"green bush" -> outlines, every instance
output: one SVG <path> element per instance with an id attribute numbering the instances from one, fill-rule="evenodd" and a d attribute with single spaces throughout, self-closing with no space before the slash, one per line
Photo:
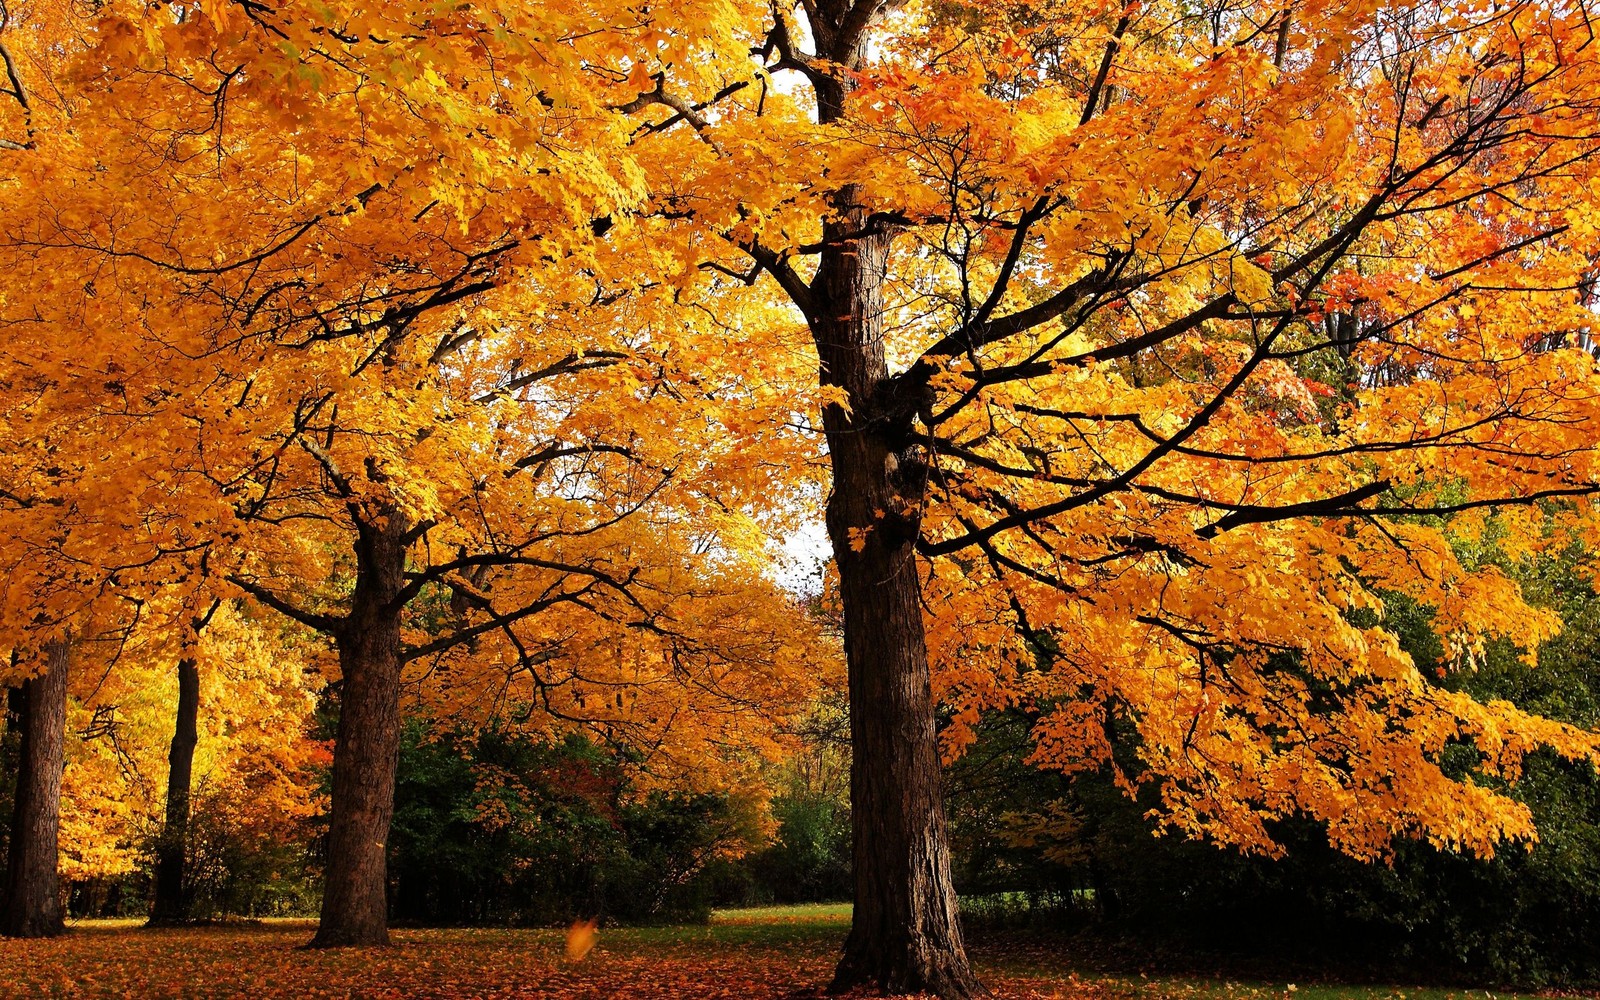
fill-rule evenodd
<path id="1" fill-rule="evenodd" d="M 748 860 L 749 888 L 743 898 L 731 901 L 747 904 L 832 902 L 851 898 L 851 835 L 848 808 L 825 796 L 798 791 L 774 798 L 771 809 L 778 827 L 771 843 Z"/>
<path id="2" fill-rule="evenodd" d="M 420 719 L 407 727 L 402 748 L 390 849 L 391 904 L 395 918 L 412 922 L 548 924 L 595 916 L 634 923 L 702 918 L 709 913 L 724 863 L 759 843 L 761 822 L 754 804 L 729 794 L 635 793 L 619 761 L 580 735 L 552 744 L 495 728 L 432 735 Z"/>

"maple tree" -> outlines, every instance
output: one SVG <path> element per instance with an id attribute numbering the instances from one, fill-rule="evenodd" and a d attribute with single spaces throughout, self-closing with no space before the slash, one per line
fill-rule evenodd
<path id="1" fill-rule="evenodd" d="M 6 881 L 0 896 L 0 933 L 17 936 L 43 936 L 59 933 L 64 919 L 58 892 L 59 800 L 71 641 L 70 631 L 57 627 L 30 636 L 28 644 L 5 643 L 11 652 L 0 674 L 7 688 L 10 720 L 20 730 L 18 778 L 10 821 Z M 23 63 L 54 39 L 33 29 L 6 4 L 0 3 L 0 66 L 4 72 L 4 109 L 0 153 L 11 158 L 33 146 L 35 106 L 31 81 L 24 83 Z M 17 473 L 24 463 L 15 459 L 36 445 L 23 421 L 6 426 L 3 451 L 8 473 Z M 19 577 L 14 559 L 7 567 L 7 597 L 13 596 Z M 14 496 L 8 488 L 4 495 L 8 501 Z"/>
<path id="2" fill-rule="evenodd" d="M 20 937 L 48 936 L 61 932 L 64 919 L 58 885 L 59 815 L 58 806 L 63 760 L 68 677 L 71 648 L 70 640 L 58 639 L 46 644 L 40 656 L 46 661 L 41 670 L 20 685 L 21 718 L 20 764 L 10 825 L 7 874 L 0 933 Z"/>
<path id="3" fill-rule="evenodd" d="M 158 842 L 150 923 L 180 922 L 188 916 L 184 889 L 191 805 L 193 758 L 198 741 L 198 723 L 200 678 L 197 664 L 192 658 L 184 657 L 178 661 L 176 670 L 179 688 L 173 734 L 169 749 L 166 798 L 162 834 Z"/>
<path id="4" fill-rule="evenodd" d="M 1023 893 L 1136 947 L 1210 947 L 1214 943 L 1245 940 L 1253 954 L 1287 956 L 1336 950 L 1335 965 L 1392 962 L 1393 977 L 1435 962 L 1472 977 L 1530 984 L 1593 982 L 1586 945 L 1593 932 L 1583 915 L 1594 912 L 1592 883 L 1596 784 L 1592 767 L 1545 751 L 1530 755 L 1515 783 L 1483 775 L 1479 780 L 1529 806 L 1537 827 L 1537 842 L 1510 845 L 1490 858 L 1397 837 L 1385 862 L 1372 863 L 1335 850 L 1317 821 L 1288 815 L 1267 822 L 1282 855 L 1243 854 L 1202 840 L 1150 834 L 1160 829 L 1159 784 L 1151 781 L 1130 798 L 1113 782 L 1139 775 L 1138 730 L 1129 720 L 1115 719 L 1107 732 L 1116 766 L 1064 776 L 1023 763 L 1034 747 L 1026 732 L 1036 717 L 1019 708 L 985 715 L 976 742 L 946 769 L 958 887 L 989 902 L 995 893 Z M 1561 612 L 1563 633 L 1540 646 L 1537 666 L 1524 662 L 1510 641 L 1492 640 L 1472 670 L 1451 669 L 1444 641 L 1432 631 L 1432 610 L 1398 595 L 1385 596 L 1384 624 L 1427 676 L 1484 702 L 1501 699 L 1587 729 L 1596 729 L 1593 644 L 1596 601 L 1580 547 L 1530 558 L 1500 559 L 1491 530 L 1481 540 L 1454 539 L 1452 547 L 1467 561 L 1492 560 L 1520 583 L 1531 604 Z M 1445 770 L 1462 775 L 1478 755 L 1473 744 L 1449 745 L 1438 757 Z M 1552 898 L 1574 901 L 1549 909 Z"/>
<path id="5" fill-rule="evenodd" d="M 1276 849 L 1262 820 L 1297 812 L 1325 820 L 1334 844 L 1371 857 L 1397 832 L 1479 852 L 1533 834 L 1526 809 L 1478 784 L 1445 776 L 1436 755 L 1450 741 L 1474 742 L 1485 772 L 1513 778 L 1532 746 L 1593 761 L 1592 735 L 1432 685 L 1372 616 L 1392 590 L 1435 606 L 1463 664 L 1488 632 L 1532 646 L 1552 628 L 1494 568 L 1463 564 L 1445 534 L 1478 530 L 1490 509 L 1531 550 L 1571 529 L 1589 539 L 1597 388 L 1586 344 L 1593 265 L 1597 84 L 1586 13 L 1561 4 L 895 4 L 818 0 L 745 14 L 748 49 L 726 53 L 726 76 L 704 90 L 671 57 L 640 53 L 655 85 L 637 103 L 664 154 L 652 182 L 653 207 L 628 223 L 644 242 L 676 248 L 681 265 L 765 277 L 806 316 L 830 398 L 822 413 L 834 478 L 827 521 L 838 564 L 852 696 L 856 889 L 854 925 L 834 983 L 963 996 L 980 990 L 963 957 L 940 803 L 935 698 L 955 709 L 943 750 L 958 752 L 982 710 L 1019 704 L 1038 714 L 1036 762 L 1075 771 L 1108 761 L 1107 721 L 1133 720 L 1172 825 L 1251 849 Z"/>

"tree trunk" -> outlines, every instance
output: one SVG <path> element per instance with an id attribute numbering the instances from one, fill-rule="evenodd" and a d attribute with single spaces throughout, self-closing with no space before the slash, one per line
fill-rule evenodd
<path id="1" fill-rule="evenodd" d="M 388 944 L 386 844 L 393 812 L 400 729 L 399 690 L 402 660 L 400 592 L 403 588 L 408 520 L 395 508 L 388 508 L 372 523 L 359 525 L 356 581 L 350 613 L 335 634 L 343 678 L 333 764 L 331 809 L 324 891 L 319 928 L 309 947 L 384 945 Z"/>
<path id="2" fill-rule="evenodd" d="M 3 801 L 4 814 L 9 821 L 15 802 L 16 778 L 21 769 L 20 762 L 21 735 L 24 716 L 24 684 L 19 681 L 16 685 L 5 687 L 4 730 L 0 737 L 0 773 L 6 784 L 6 795 Z M 0 829 L 0 871 L 7 864 L 10 823 L 4 829 Z M 4 908 L 6 885 L 0 881 L 0 911 Z M 13 651 L 11 662 L 15 668 L 18 655 Z"/>
<path id="3" fill-rule="evenodd" d="M 197 722 L 199 699 L 199 676 L 196 661 L 186 656 L 178 661 L 179 689 L 175 730 L 169 749 L 169 770 L 164 825 L 156 853 L 154 898 L 149 924 L 154 925 L 181 923 L 190 917 L 186 881 L 186 863 L 193 759 L 198 739 Z"/>
<path id="4" fill-rule="evenodd" d="M 21 750 L 9 848 L 4 912 L 0 916 L 0 934 L 15 937 L 48 937 L 64 931 L 64 914 L 59 890 L 58 863 L 61 776 L 64 764 L 65 727 L 70 640 L 64 637 L 44 644 L 45 671 L 24 684 Z"/>
<path id="5" fill-rule="evenodd" d="M 854 886 L 854 920 L 831 989 L 837 992 L 864 985 L 892 993 L 932 992 L 949 999 L 984 993 L 972 972 L 965 953 L 951 876 L 939 756 L 915 552 L 921 499 L 926 488 L 926 459 L 911 431 L 916 405 L 888 398 L 889 374 L 883 347 L 882 288 L 890 236 L 862 233 L 868 221 L 848 190 L 840 194 L 840 218 L 825 227 L 825 250 L 813 285 L 813 331 L 823 368 L 823 380 L 847 391 L 851 413 L 832 405 L 823 413 L 835 481 L 826 516 L 840 575 L 851 711 Z"/>

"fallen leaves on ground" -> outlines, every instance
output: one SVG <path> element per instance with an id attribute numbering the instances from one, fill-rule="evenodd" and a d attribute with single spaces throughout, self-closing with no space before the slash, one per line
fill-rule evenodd
<path id="1" fill-rule="evenodd" d="M 569 960 L 571 935 L 585 925 L 566 930 L 455 929 L 396 930 L 390 948 L 307 951 L 297 949 L 311 934 L 309 922 L 275 922 L 262 925 L 146 930 L 126 924 L 81 927 L 53 940 L 0 942 L 0 998 L 126 998 L 136 1000 L 558 1000 L 821 1000 L 839 942 L 835 934 L 765 925 L 608 930 L 597 936 L 592 926 L 579 935 L 589 947 L 582 962 Z M 1272 1000 L 1289 996 L 1283 986 L 1087 977 L 1027 957 L 979 951 L 976 959 L 985 982 L 1001 1000 Z"/>

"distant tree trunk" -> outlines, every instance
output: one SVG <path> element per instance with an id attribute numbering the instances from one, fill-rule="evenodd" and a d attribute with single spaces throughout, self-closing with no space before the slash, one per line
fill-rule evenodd
<path id="1" fill-rule="evenodd" d="M 70 641 L 64 637 L 44 644 L 45 672 L 27 681 L 23 687 L 20 762 L 11 828 L 4 911 L 0 915 L 0 934 L 15 937 L 48 937 L 63 932 L 64 920 L 58 873 L 60 794 L 64 752 Z"/>
<path id="2" fill-rule="evenodd" d="M 4 730 L 0 737 L 0 773 L 10 785 L 10 793 L 4 802 L 4 815 L 9 819 L 15 801 L 16 777 L 20 770 L 20 754 L 21 732 L 24 715 L 24 687 L 20 684 L 5 687 Z M 0 864 L 4 864 L 8 855 L 9 833 L 9 823 L 4 829 L 0 829 Z M 6 886 L 0 882 L 0 910 L 4 907 Z M 15 667 L 16 655 L 14 651 L 12 661 Z"/>
<path id="3" fill-rule="evenodd" d="M 388 944 L 386 844 L 392 817 L 400 738 L 399 693 L 402 658 L 398 596 L 403 587 L 409 520 L 391 507 L 372 523 L 359 526 L 356 581 L 350 613 L 335 633 L 343 679 L 333 765 L 331 810 L 324 891 L 319 927 L 310 948 Z"/>
<path id="4" fill-rule="evenodd" d="M 186 880 L 186 863 L 191 805 L 192 765 L 198 738 L 199 676 L 196 660 L 186 657 L 179 660 L 177 667 L 179 686 L 176 724 L 169 751 L 169 769 L 164 826 L 156 851 L 154 899 L 149 924 L 155 925 L 185 922 L 190 916 Z"/>
<path id="5" fill-rule="evenodd" d="M 831 988 L 838 992 L 866 984 L 891 993 L 931 992 L 950 999 L 983 993 L 965 954 L 951 874 L 940 766 L 915 550 L 928 467 L 911 428 L 919 404 L 888 398 L 890 374 L 884 352 L 882 287 L 890 236 L 864 233 L 869 221 L 847 188 L 839 198 L 840 219 L 825 226 L 821 263 L 811 290 L 815 298 L 813 329 L 826 382 L 846 390 L 851 412 L 832 405 L 823 412 L 835 482 L 826 518 L 840 576 L 851 710 L 853 850 L 855 877 L 853 925 Z"/>
<path id="6" fill-rule="evenodd" d="M 0 736 L 0 776 L 6 783 L 6 795 L 3 801 L 4 814 L 8 821 L 0 831 L 0 866 L 8 866 L 11 821 L 16 799 L 17 777 L 21 769 L 20 745 L 25 709 L 25 693 L 23 684 L 19 682 L 14 686 L 7 686 L 5 690 L 4 729 Z M 7 880 L 0 880 L 0 913 L 4 913 L 9 885 Z M 16 667 L 18 656 L 14 649 L 11 656 L 11 667 Z M 0 867 L 0 871 L 6 871 L 9 867 Z"/>

